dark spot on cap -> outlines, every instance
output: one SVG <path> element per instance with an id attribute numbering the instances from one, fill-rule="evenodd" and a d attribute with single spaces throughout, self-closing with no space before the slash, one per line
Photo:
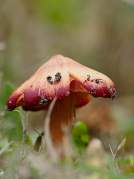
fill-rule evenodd
<path id="1" fill-rule="evenodd" d="M 87 81 L 90 81 L 91 76 L 89 75 L 91 74 L 87 74 Z"/>
<path id="2" fill-rule="evenodd" d="M 95 79 L 95 83 L 99 84 L 100 83 L 100 79 Z"/>
<path id="3" fill-rule="evenodd" d="M 91 82 L 95 82 L 96 84 L 103 83 L 103 80 L 101 79 L 92 79 Z"/>
<path id="4" fill-rule="evenodd" d="M 55 74 L 55 78 L 54 82 L 56 82 L 57 83 L 58 81 L 59 83 L 62 77 L 60 72 L 58 72 Z"/>
<path id="5" fill-rule="evenodd" d="M 51 76 L 49 76 L 48 75 L 47 80 L 50 84 L 53 84 L 53 80 Z"/>
<path id="6" fill-rule="evenodd" d="M 42 105 L 44 104 L 48 104 L 49 100 L 45 98 L 41 98 L 40 102 L 38 103 Z"/>

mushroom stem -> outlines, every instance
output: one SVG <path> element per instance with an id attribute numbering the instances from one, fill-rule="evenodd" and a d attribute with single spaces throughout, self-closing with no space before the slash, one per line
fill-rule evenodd
<path id="1" fill-rule="evenodd" d="M 65 154 L 65 149 L 64 142 L 67 136 L 68 131 L 71 127 L 72 126 L 72 122 L 75 116 L 75 107 L 74 103 L 73 94 L 69 94 L 71 95 L 64 97 L 64 99 L 56 101 L 55 105 L 51 114 L 50 127 L 50 132 L 51 138 L 53 145 L 60 156 L 64 156 Z"/>

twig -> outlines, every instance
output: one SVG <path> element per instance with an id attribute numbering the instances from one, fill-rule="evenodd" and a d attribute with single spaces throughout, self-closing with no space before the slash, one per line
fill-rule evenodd
<path id="1" fill-rule="evenodd" d="M 110 144 L 109 143 L 109 148 L 113 158 L 114 161 L 115 159 L 115 154 Z"/>
<path id="2" fill-rule="evenodd" d="M 123 138 L 119 144 L 118 144 L 116 149 L 115 150 L 114 152 L 110 144 L 109 145 L 110 151 L 114 160 L 115 160 L 116 157 L 118 153 L 121 149 L 122 148 L 123 148 L 126 142 L 126 138 Z"/>

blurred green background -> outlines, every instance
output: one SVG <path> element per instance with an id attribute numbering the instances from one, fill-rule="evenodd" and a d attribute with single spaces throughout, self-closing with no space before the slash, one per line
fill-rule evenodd
<path id="1" fill-rule="evenodd" d="M 118 94 L 115 100 L 113 101 L 105 99 L 94 99 L 92 104 L 83 109 L 78 112 L 78 119 L 84 120 L 91 129 L 91 134 L 93 128 L 93 135 L 107 134 L 112 133 L 112 135 L 119 131 L 118 136 L 120 141 L 124 136 L 128 138 L 127 142 L 128 144 L 127 149 L 132 155 L 134 152 L 134 144 L 133 140 L 134 132 L 134 51 L 134 1 L 132 0 L 77 0 L 0 0 L 0 90 L 3 97 L 4 86 L 6 82 L 10 82 L 13 86 L 17 87 L 24 81 L 41 65 L 48 60 L 51 56 L 59 53 L 72 58 L 77 61 L 85 65 L 95 69 L 107 75 L 115 82 Z M 6 126 L 8 130 L 8 134 L 3 133 L 9 141 L 13 139 L 18 141 L 22 137 L 20 132 L 21 128 L 21 125 L 18 119 L 20 114 L 17 110 L 12 115 L 6 114 L 6 119 L 15 118 L 16 123 L 19 127 L 18 131 L 16 130 L 17 137 L 13 137 L 10 125 Z M 39 129 L 44 117 L 39 118 L 40 114 L 32 114 L 31 112 L 29 119 L 32 130 L 36 125 Z M 10 87 L 6 87 L 7 92 L 6 95 L 10 93 Z M 110 121 L 115 121 L 118 123 L 118 127 L 114 124 Z M 0 118 L 4 117 L 1 108 Z M 92 119 L 97 122 L 94 124 L 90 123 Z M 0 128 L 4 128 L 3 122 Z M 103 135 L 103 142 L 105 143 L 104 137 Z M 108 145 L 106 141 L 106 149 Z M 0 98 L 2 102 L 3 98 Z"/>
<path id="2" fill-rule="evenodd" d="M 103 0 L 88 0 L 83 2 L 82 0 L 27 0 L 6 0 L 4 1 L 0 0 L 0 63 L 1 71 L 3 74 L 4 79 L 8 80 L 17 85 L 18 85 L 28 77 L 38 67 L 54 54 L 60 53 L 73 58 L 82 63 L 105 73 L 111 77 L 116 84 L 120 96 L 133 96 L 134 88 L 133 72 L 134 62 L 134 6 L 131 1 L 119 0 L 109 0 L 111 1 Z"/>

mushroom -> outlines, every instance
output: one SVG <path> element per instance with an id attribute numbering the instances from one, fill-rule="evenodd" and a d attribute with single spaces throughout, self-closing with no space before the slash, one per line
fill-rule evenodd
<path id="1" fill-rule="evenodd" d="M 50 129 L 51 139 L 56 149 L 61 149 L 62 147 L 65 134 L 65 128 L 70 129 L 74 119 L 75 119 L 75 112 L 76 108 L 84 106 L 90 102 L 91 96 L 95 97 L 114 98 L 116 93 L 114 84 L 110 78 L 103 74 L 94 70 L 83 65 L 78 63 L 70 58 L 61 55 L 57 55 L 52 57 L 49 61 L 41 66 L 35 73 L 32 77 L 25 82 L 15 91 L 11 95 L 8 100 L 7 105 L 9 111 L 13 110 L 17 107 L 22 106 L 23 110 L 37 111 L 46 109 L 46 111 L 55 97 L 58 98 L 57 99 L 51 114 Z"/>

